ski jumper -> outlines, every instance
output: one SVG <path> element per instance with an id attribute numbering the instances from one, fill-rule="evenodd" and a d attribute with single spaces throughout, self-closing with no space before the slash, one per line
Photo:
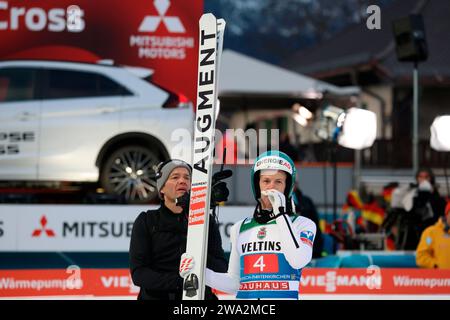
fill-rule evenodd
<path id="1" fill-rule="evenodd" d="M 219 273 L 206 269 L 206 281 L 207 285 L 222 291 L 236 295 L 236 299 L 298 299 L 300 281 L 302 268 L 310 262 L 312 257 L 312 248 L 316 230 L 316 226 L 312 220 L 301 216 L 291 216 L 283 215 L 265 224 L 259 224 L 252 218 L 247 218 L 236 223 L 231 229 L 231 251 L 229 265 L 227 274 Z"/>

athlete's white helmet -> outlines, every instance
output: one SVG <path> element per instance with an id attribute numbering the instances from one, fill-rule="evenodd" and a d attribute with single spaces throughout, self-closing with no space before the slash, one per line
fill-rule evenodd
<path id="1" fill-rule="evenodd" d="M 296 177 L 296 168 L 294 163 L 290 157 L 281 151 L 271 150 L 264 153 L 257 157 L 253 166 L 251 173 L 251 179 L 252 191 L 255 198 L 258 201 L 261 197 L 261 191 L 259 185 L 259 181 L 261 170 L 280 170 L 287 173 L 286 187 L 284 193 L 287 199 L 291 198 L 294 189 Z"/>

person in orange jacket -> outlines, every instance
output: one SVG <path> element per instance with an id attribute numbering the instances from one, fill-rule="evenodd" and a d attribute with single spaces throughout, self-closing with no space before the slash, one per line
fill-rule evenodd
<path id="1" fill-rule="evenodd" d="M 419 267 L 424 268 L 429 268 L 450 269 L 450 200 L 445 209 L 445 216 L 438 220 L 436 224 L 425 229 L 421 236 L 419 244 L 416 250 L 416 262 Z"/>

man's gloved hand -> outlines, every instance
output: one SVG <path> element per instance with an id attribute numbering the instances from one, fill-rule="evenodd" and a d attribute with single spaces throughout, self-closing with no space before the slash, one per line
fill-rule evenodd
<path id="1" fill-rule="evenodd" d="M 286 213 L 286 198 L 284 194 L 274 189 L 269 190 L 261 191 L 262 196 L 267 196 L 272 206 L 274 214 L 279 215 L 277 214 L 282 214 Z"/>
<path id="2" fill-rule="evenodd" d="M 223 180 L 227 178 L 232 176 L 232 171 L 230 170 L 225 170 L 217 172 L 212 176 L 212 183 L 211 181 L 212 186 L 211 191 L 211 207 L 214 207 L 218 205 L 218 203 L 229 200 L 228 199 L 229 193 L 226 182 L 222 181 Z"/>
<path id="3" fill-rule="evenodd" d="M 218 203 L 229 200 L 228 199 L 229 193 L 226 182 L 220 181 L 213 185 L 211 191 L 211 207 L 218 205 Z"/>
<path id="4" fill-rule="evenodd" d="M 190 255 L 186 253 L 183 253 L 183 254 L 181 257 L 179 269 L 179 273 L 182 278 L 184 278 L 189 274 L 191 273 L 195 265 L 195 261 L 193 257 Z"/>

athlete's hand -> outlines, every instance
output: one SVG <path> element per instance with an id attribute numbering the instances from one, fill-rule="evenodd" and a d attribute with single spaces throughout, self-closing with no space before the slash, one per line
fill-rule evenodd
<path id="1" fill-rule="evenodd" d="M 194 258 L 190 255 L 186 253 L 183 253 L 183 254 L 181 257 L 179 269 L 179 273 L 182 278 L 184 278 L 189 274 L 190 274 L 195 265 L 195 263 Z"/>
<path id="2" fill-rule="evenodd" d="M 270 189 L 270 190 L 261 191 L 262 196 L 267 196 L 268 199 L 272 205 L 273 210 L 274 214 L 278 215 L 278 214 L 287 212 L 286 211 L 286 198 L 284 194 L 274 189 Z"/>

